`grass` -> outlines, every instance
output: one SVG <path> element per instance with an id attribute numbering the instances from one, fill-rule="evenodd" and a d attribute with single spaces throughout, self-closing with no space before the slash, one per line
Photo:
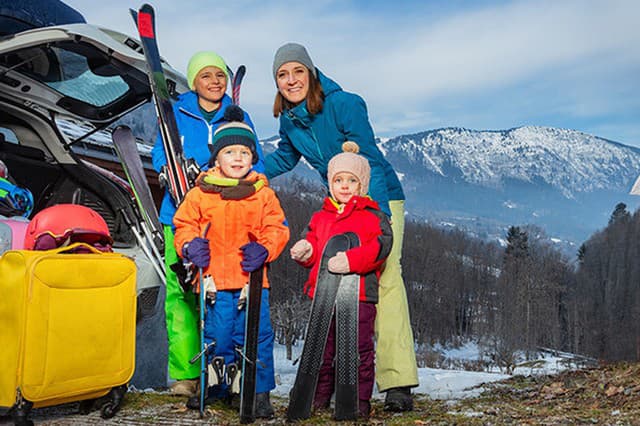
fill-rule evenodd
<path id="1" fill-rule="evenodd" d="M 434 400 L 424 395 L 415 395 L 414 411 L 404 413 L 389 413 L 384 411 L 382 401 L 373 401 L 371 418 L 367 424 L 376 425 L 501 425 L 505 424 L 524 425 L 565 425 L 569 424 L 626 425 L 640 425 L 640 364 L 621 363 L 602 366 L 598 368 L 560 373 L 552 376 L 516 376 L 504 381 L 484 385 L 485 392 L 476 397 L 452 401 Z M 88 416 L 77 415 L 77 404 L 34 410 L 31 417 L 39 424 L 65 425 L 93 423 L 106 424 L 201 424 L 234 425 L 239 423 L 238 412 L 218 402 L 207 408 L 204 419 L 200 419 L 198 411 L 186 409 L 185 398 L 157 392 L 149 393 L 133 392 L 127 394 L 121 410 L 114 418 L 106 421 L 100 419 L 96 411 Z M 272 401 L 277 414 L 274 419 L 257 421 L 255 425 L 278 425 L 286 423 L 287 399 L 273 396 Z M 333 422 L 331 411 L 325 410 L 314 414 L 311 418 L 297 424 L 306 425 L 325 425 L 350 424 Z"/>

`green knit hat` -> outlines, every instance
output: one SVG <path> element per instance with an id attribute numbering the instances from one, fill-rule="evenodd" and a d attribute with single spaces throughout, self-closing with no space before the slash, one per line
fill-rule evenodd
<path id="1" fill-rule="evenodd" d="M 216 53 L 209 51 L 202 51 L 194 54 L 189 61 L 187 68 L 187 80 L 190 89 L 194 90 L 194 80 L 198 73 L 204 68 L 210 66 L 214 66 L 223 71 L 228 81 L 229 77 L 225 61 Z"/>

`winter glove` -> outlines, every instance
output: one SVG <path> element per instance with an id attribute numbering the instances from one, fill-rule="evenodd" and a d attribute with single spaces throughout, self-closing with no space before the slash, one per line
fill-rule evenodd
<path id="1" fill-rule="evenodd" d="M 291 258 L 296 261 L 303 262 L 307 261 L 311 256 L 313 252 L 313 248 L 310 242 L 305 239 L 301 239 L 293 245 L 290 250 Z"/>
<path id="2" fill-rule="evenodd" d="M 329 271 L 335 273 L 344 274 L 350 272 L 350 268 L 349 263 L 347 256 L 345 252 L 338 252 L 336 255 L 329 259 L 327 267 Z"/>
<path id="3" fill-rule="evenodd" d="M 206 268 L 210 262 L 210 253 L 209 240 L 201 237 L 196 237 L 188 243 L 184 245 L 182 251 L 183 257 L 193 263 L 197 268 Z"/>
<path id="4" fill-rule="evenodd" d="M 241 262 L 242 269 L 246 272 L 252 272 L 258 270 L 264 263 L 268 256 L 268 250 L 264 246 L 259 243 L 253 241 L 240 247 L 243 253 L 243 259 Z"/>

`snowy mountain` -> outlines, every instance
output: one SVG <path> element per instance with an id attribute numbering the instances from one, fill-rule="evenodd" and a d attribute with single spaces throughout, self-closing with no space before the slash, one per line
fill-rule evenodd
<path id="1" fill-rule="evenodd" d="M 380 140 L 379 146 L 401 177 L 407 198 L 407 211 L 413 216 L 425 218 L 441 225 L 462 227 L 484 238 L 497 239 L 505 236 L 507 226 L 533 224 L 543 228 L 552 240 L 579 244 L 596 230 L 605 226 L 617 202 L 625 202 L 632 211 L 638 206 L 638 199 L 627 194 L 640 170 L 640 149 L 627 146 L 577 131 L 553 128 L 526 126 L 503 131 L 479 131 L 460 128 L 445 128 Z M 277 137 L 264 142 L 268 153 L 277 143 Z M 299 166 L 297 172 L 310 177 L 309 171 Z"/>

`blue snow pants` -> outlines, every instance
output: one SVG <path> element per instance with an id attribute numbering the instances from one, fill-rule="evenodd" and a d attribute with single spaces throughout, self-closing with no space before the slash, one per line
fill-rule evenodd
<path id="1" fill-rule="evenodd" d="M 205 316 L 205 342 L 209 344 L 215 342 L 214 350 L 209 353 L 208 362 L 211 362 L 214 356 L 223 356 L 226 364 L 236 362 L 239 367 L 243 366 L 241 356 L 236 352 L 235 348 L 243 349 L 245 333 L 246 305 L 242 310 L 238 310 L 238 301 L 241 291 L 218 291 L 215 303 L 213 307 L 208 301 Z M 257 355 L 259 360 L 257 368 L 256 393 L 269 392 L 275 388 L 274 364 L 273 354 L 274 336 L 270 318 L 269 290 L 263 288 L 262 293 Z M 227 385 L 222 384 L 209 389 L 209 395 L 222 398 L 228 395 Z"/>

